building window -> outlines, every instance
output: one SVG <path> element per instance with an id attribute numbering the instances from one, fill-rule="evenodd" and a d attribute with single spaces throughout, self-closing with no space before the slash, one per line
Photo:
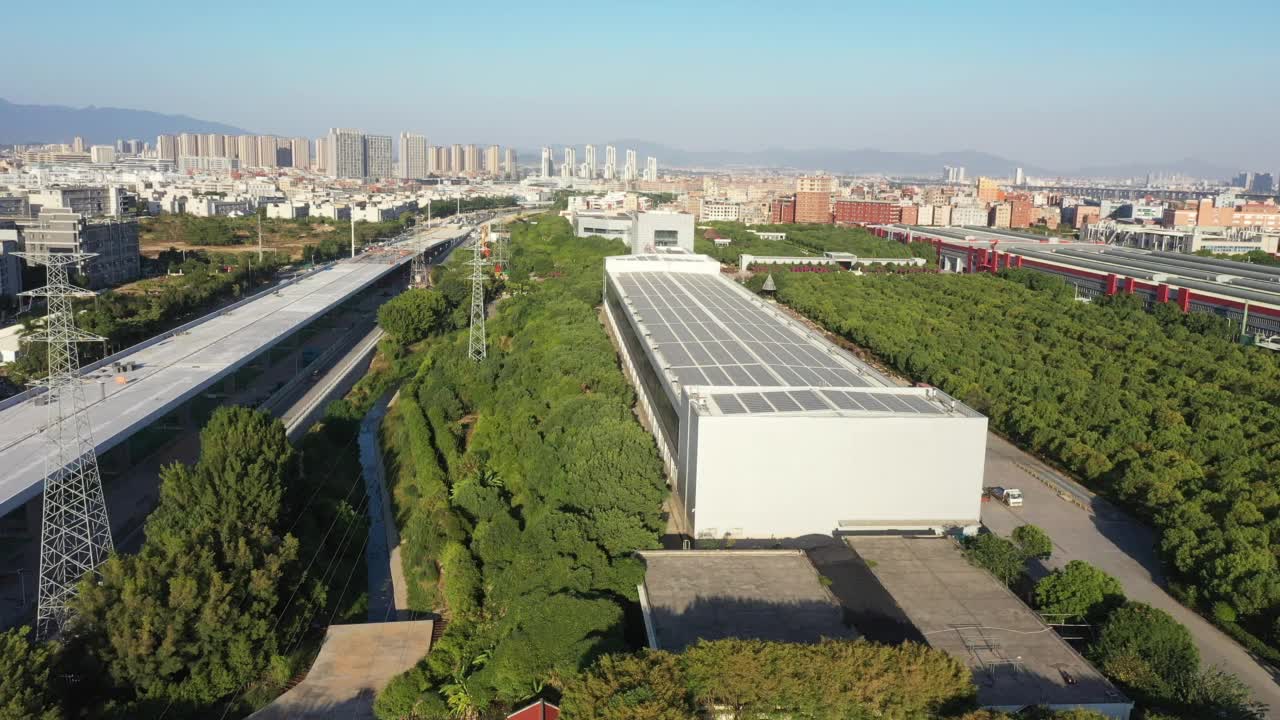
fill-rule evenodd
<path id="1" fill-rule="evenodd" d="M 678 245 L 679 234 L 677 230 L 654 230 L 654 245 L 662 247 L 673 247 Z"/>

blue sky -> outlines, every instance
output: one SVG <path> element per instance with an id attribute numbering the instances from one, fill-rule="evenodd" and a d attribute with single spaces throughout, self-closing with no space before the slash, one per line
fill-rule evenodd
<path id="1" fill-rule="evenodd" d="M 7 58 L 24 58 L 0 77 L 0 96 L 19 103 L 116 106 L 186 114 L 262 132 L 315 135 L 332 125 L 377 132 L 421 131 L 433 142 L 493 142 L 528 147 L 550 142 L 595 142 L 632 137 L 690 149 L 863 148 L 928 151 L 975 149 L 1054 168 L 1195 156 L 1229 166 L 1280 167 L 1277 27 L 1280 2 L 1247 0 L 1226 4 L 1139 1 L 1054 3 L 957 0 L 950 2 L 666 2 L 381 2 L 277 1 L 200 3 L 71 1 L 62 3 L 13 3 L 4 12 Z"/>

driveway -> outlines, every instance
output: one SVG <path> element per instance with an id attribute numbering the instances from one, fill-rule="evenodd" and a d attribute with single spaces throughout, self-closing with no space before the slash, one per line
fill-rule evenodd
<path id="1" fill-rule="evenodd" d="M 1029 523 L 1041 527 L 1054 541 L 1054 552 L 1046 567 L 1033 568 L 1033 575 L 1042 574 L 1077 559 L 1087 561 L 1119 579 L 1128 598 L 1161 608 L 1187 627 L 1196 643 L 1205 666 L 1218 666 L 1242 679 L 1253 691 L 1256 699 L 1270 706 L 1269 718 L 1280 718 L 1280 674 L 1198 615 L 1180 604 L 1162 588 L 1163 579 L 1155 545 L 1155 532 L 1104 500 L 1098 498 L 1001 438 L 989 434 L 984 485 L 1020 488 L 1024 493 L 1024 505 L 1013 509 L 993 500 L 982 504 L 982 522 L 993 531 L 1006 537 L 1016 526 Z M 1054 483 L 1070 489 L 1061 495 Z"/>

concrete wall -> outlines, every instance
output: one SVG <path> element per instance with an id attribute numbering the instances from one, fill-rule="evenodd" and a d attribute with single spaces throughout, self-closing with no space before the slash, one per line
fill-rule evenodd
<path id="1" fill-rule="evenodd" d="M 722 416 L 688 412 L 690 443 L 681 448 L 698 447 L 689 465 L 687 500 L 695 534 L 721 537 L 727 532 L 746 538 L 790 537 L 860 527 L 908 528 L 977 524 L 980 512 L 987 420 L 981 417 L 886 417 Z"/>

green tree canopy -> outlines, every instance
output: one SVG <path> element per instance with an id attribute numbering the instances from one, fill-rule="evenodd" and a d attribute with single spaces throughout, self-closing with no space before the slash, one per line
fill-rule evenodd
<path id="1" fill-rule="evenodd" d="M 0 633 L 0 720 L 60 720 L 64 715 L 57 696 L 52 673 L 57 646 L 48 644 L 33 644 L 30 639 L 31 629 L 23 626 Z"/>
<path id="2" fill-rule="evenodd" d="M 382 329 L 404 344 L 410 344 L 444 328 L 449 320 L 449 308 L 445 296 L 439 291 L 427 289 L 411 289 L 384 303 L 378 310 L 378 322 Z"/>
<path id="3" fill-rule="evenodd" d="M 1046 560 L 1051 557 L 1053 546 L 1052 541 L 1042 529 L 1035 525 L 1027 524 L 1015 528 L 1011 535 L 1012 540 L 1019 548 L 1025 557 Z"/>
<path id="4" fill-rule="evenodd" d="M 1025 572 L 1026 557 L 1021 549 L 1014 543 L 993 533 L 985 532 L 966 540 L 964 552 L 971 562 L 985 569 L 1006 585 L 1013 585 Z"/>
<path id="5" fill-rule="evenodd" d="M 1102 626 L 1097 640 L 1089 648 L 1089 657 L 1105 675 L 1148 698 L 1171 698 L 1176 696 L 1178 688 L 1192 682 L 1198 672 L 1199 654 L 1187 629 L 1163 611 L 1142 603 L 1130 602 L 1114 611 Z"/>
<path id="6" fill-rule="evenodd" d="M 293 467 L 293 455 L 280 422 L 260 412 L 238 407 L 220 407 L 201 434 L 201 456 L 195 466 L 170 465 L 163 470 L 159 505 L 148 522 L 143 550 L 135 556 L 114 555 L 102 567 L 100 581 L 83 581 L 76 603 L 80 639 L 116 682 L 134 689 L 140 698 L 209 703 L 227 694 L 259 674 L 279 648 L 277 639 L 298 629 L 318 590 L 310 582 L 285 612 L 293 588 L 303 581 L 296 565 L 299 543 L 280 528 L 284 486 Z"/>
<path id="7" fill-rule="evenodd" d="M 1041 612 L 1050 615 L 1060 615 L 1077 616 L 1095 622 L 1101 621 L 1112 610 L 1124 603 L 1123 589 L 1118 580 L 1084 561 L 1072 560 L 1063 568 L 1055 571 L 1041 579 L 1035 586 L 1036 605 Z"/>

